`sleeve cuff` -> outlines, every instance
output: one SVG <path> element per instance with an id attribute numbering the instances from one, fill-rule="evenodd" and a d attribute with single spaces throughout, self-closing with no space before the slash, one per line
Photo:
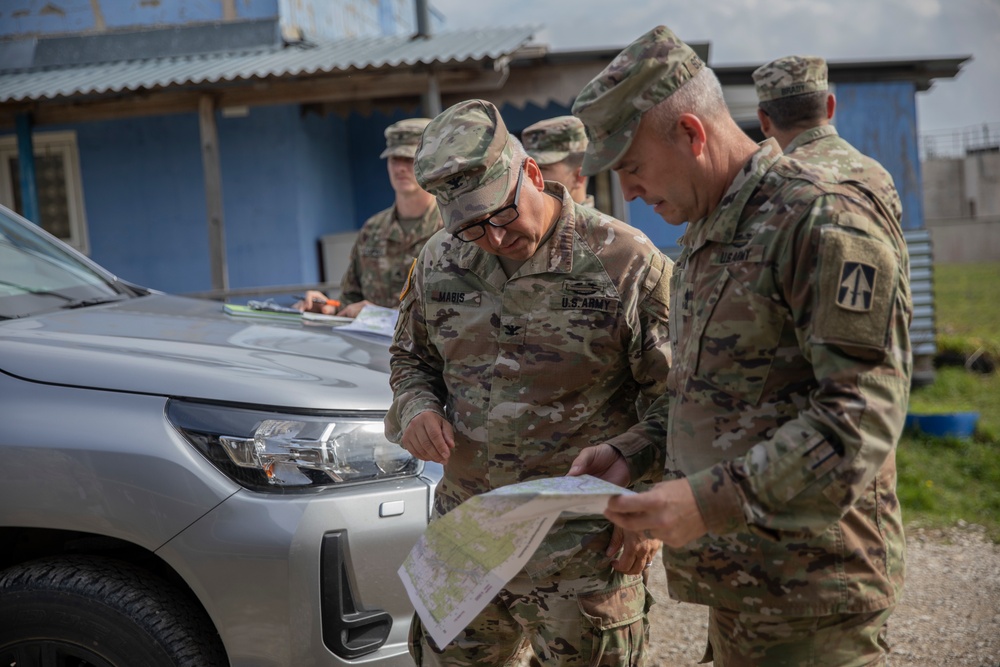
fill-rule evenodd
<path id="1" fill-rule="evenodd" d="M 628 431 L 605 441 L 621 454 L 627 464 L 630 474 L 631 486 L 641 482 L 650 482 L 654 483 L 662 480 L 665 461 L 665 445 L 658 447 L 646 436 L 632 431 Z"/>
<path id="2" fill-rule="evenodd" d="M 723 464 L 718 464 L 710 468 L 696 473 L 687 477 L 704 522 L 709 532 L 718 535 L 749 531 L 742 506 L 741 497 L 737 486 Z"/>

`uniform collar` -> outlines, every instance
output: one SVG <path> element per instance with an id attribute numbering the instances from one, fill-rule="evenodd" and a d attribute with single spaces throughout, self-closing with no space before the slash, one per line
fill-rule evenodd
<path id="1" fill-rule="evenodd" d="M 729 186 L 716 208 L 705 218 L 690 224 L 681 241 L 683 245 L 689 247 L 692 251 L 709 241 L 720 243 L 731 243 L 737 231 L 742 211 L 765 175 L 783 154 L 778 143 L 773 137 L 762 142 L 741 169 Z"/>
<path id="2" fill-rule="evenodd" d="M 788 144 L 784 150 L 785 154 L 789 155 L 796 149 L 804 145 L 825 137 L 834 137 L 839 136 L 835 127 L 829 124 L 825 124 L 804 131 L 799 134 Z"/>

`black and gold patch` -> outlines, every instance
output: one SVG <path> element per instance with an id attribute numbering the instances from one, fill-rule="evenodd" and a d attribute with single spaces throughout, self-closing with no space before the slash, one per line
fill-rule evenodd
<path id="1" fill-rule="evenodd" d="M 858 312 L 866 312 L 871 310 L 878 269 L 874 266 L 862 262 L 850 261 L 845 260 L 842 264 L 840 282 L 836 300 L 838 306 L 847 310 Z"/>

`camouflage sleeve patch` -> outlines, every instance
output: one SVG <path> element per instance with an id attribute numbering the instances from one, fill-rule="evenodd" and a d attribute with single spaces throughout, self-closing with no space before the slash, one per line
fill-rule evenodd
<path id="1" fill-rule="evenodd" d="M 869 237 L 830 227 L 822 230 L 818 271 L 818 301 L 815 306 L 812 335 L 818 342 L 831 343 L 850 349 L 886 351 L 888 347 L 890 320 L 897 281 L 898 263 L 892 250 L 882 243 Z"/>
<path id="2" fill-rule="evenodd" d="M 673 262 L 657 250 L 651 258 L 650 267 L 643 284 L 643 289 L 657 305 L 655 310 L 664 314 L 669 311 L 670 278 L 672 273 Z"/>

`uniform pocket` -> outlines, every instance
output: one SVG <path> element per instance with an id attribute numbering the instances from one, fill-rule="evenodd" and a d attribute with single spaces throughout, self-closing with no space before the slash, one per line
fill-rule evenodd
<path id="1" fill-rule="evenodd" d="M 589 621 L 592 629 L 592 652 L 587 664 L 602 667 L 639 667 L 642 663 L 642 657 L 647 643 L 648 629 L 647 611 L 652 602 L 640 578 L 636 577 L 634 582 L 615 589 L 579 595 L 577 599 L 584 618 Z"/>
<path id="2" fill-rule="evenodd" d="M 703 320 L 704 324 L 700 334 L 696 376 L 728 394 L 751 405 L 759 403 L 782 332 L 786 317 L 785 311 L 770 299 L 758 294 L 742 282 L 728 269 L 720 274 L 708 303 L 714 304 Z"/>

